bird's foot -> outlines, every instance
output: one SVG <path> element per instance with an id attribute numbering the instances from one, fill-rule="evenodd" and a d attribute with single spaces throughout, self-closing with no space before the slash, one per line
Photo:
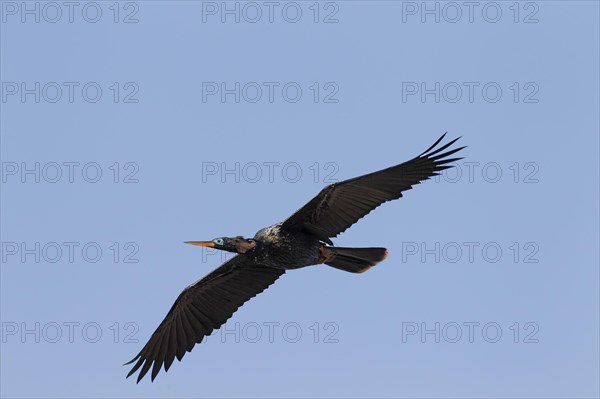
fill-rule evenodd
<path id="1" fill-rule="evenodd" d="M 321 255 L 321 257 L 318 263 L 325 263 L 329 262 L 333 260 L 335 256 L 333 252 L 333 251 L 328 250 L 324 245 L 319 246 L 319 251 Z"/>

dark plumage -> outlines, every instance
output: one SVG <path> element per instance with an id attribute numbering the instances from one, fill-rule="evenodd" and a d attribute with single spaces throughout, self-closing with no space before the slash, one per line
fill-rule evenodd
<path id="1" fill-rule="evenodd" d="M 465 147 L 456 148 L 445 152 L 457 139 L 437 148 L 445 134 L 421 155 L 399 165 L 327 186 L 315 197 L 286 220 L 281 223 L 259 230 L 252 239 L 223 237 L 208 241 L 187 242 L 194 245 L 211 247 L 239 254 L 185 289 L 179 296 L 162 322 L 136 357 L 126 364 L 135 363 L 127 377 L 141 368 L 137 381 L 141 380 L 150 369 L 152 381 L 163 367 L 167 372 L 175 357 L 179 360 L 207 335 L 224 324 L 241 305 L 266 289 L 288 270 L 321 263 L 346 271 L 356 273 L 364 272 L 388 256 L 385 248 L 350 248 L 334 247 L 331 239 L 341 233 L 381 204 L 402 197 L 402 192 L 452 166 L 448 164 L 463 158 L 447 158 Z"/>

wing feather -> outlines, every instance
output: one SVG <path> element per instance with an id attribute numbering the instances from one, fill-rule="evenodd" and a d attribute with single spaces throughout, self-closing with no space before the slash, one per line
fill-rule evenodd
<path id="1" fill-rule="evenodd" d="M 241 305 L 267 288 L 286 272 L 282 269 L 271 268 L 253 263 L 242 255 L 238 255 L 225 263 L 203 278 L 185 289 L 179 296 L 162 322 L 136 357 L 126 364 L 136 363 L 126 377 L 133 375 L 141 367 L 137 380 L 138 383 L 152 367 L 151 380 L 155 379 L 163 365 L 166 372 L 176 358 L 181 361 L 186 352 L 190 352 L 196 344 L 226 322 Z"/>
<path id="2" fill-rule="evenodd" d="M 438 147 L 446 134 L 444 134 L 430 147 L 418 156 L 404 163 L 379 171 L 344 181 L 332 184 L 326 187 L 315 197 L 282 223 L 282 228 L 291 231 L 302 230 L 313 234 L 323 241 L 332 244 L 331 239 L 344 231 L 360 219 L 385 202 L 400 198 L 403 192 L 451 167 L 451 163 L 463 158 L 447 158 L 466 147 L 461 147 L 445 151 L 457 141 L 460 137 Z"/>

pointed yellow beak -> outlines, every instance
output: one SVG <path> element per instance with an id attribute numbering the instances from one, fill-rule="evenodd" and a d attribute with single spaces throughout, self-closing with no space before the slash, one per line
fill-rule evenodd
<path id="1" fill-rule="evenodd" d="M 215 244 L 211 241 L 189 241 L 184 243 L 198 246 L 211 247 L 215 247 Z"/>

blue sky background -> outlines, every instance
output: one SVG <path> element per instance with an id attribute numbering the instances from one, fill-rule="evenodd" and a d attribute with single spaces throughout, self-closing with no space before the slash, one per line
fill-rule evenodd
<path id="1" fill-rule="evenodd" d="M 251 24 L 255 9 L 240 6 L 240 23 L 230 15 L 221 23 L 220 2 L 160 1 L 77 3 L 70 23 L 68 10 L 39 3 L 40 21 L 22 11 L 22 3 L 2 1 L 1 56 L 2 263 L 1 268 L 1 395 L 7 397 L 599 397 L 599 213 L 599 53 L 598 2 L 560 1 L 476 3 L 470 22 L 468 8 L 428 2 L 440 15 L 423 14 L 422 2 L 360 1 L 277 3 L 271 23 L 262 1 L 262 18 Z M 334 241 L 340 246 L 386 246 L 390 254 L 387 260 L 361 276 L 322 266 L 293 271 L 240 309 L 227 325 L 228 335 L 218 331 L 151 384 L 148 378 L 138 385 L 124 378 L 129 368 L 121 366 L 140 350 L 183 288 L 221 264 L 222 258 L 182 242 L 241 234 L 251 237 L 258 229 L 283 219 L 315 195 L 331 178 L 341 180 L 403 162 L 420 153 L 445 131 L 468 146 L 457 170 L 408 192 L 403 199 L 382 206 Z M 224 82 L 230 89 L 240 82 L 240 101 L 206 92 Z M 33 91 L 39 81 L 39 103 L 31 93 L 21 97 L 22 82 Z M 39 162 L 39 182 L 22 169 L 34 169 Z M 271 103 L 264 81 L 276 87 Z M 295 17 L 295 3 L 302 13 L 298 23 L 287 22 Z M 263 87 L 262 97 L 254 103 L 256 85 Z M 96 86 L 103 90 L 97 102 L 91 102 Z M 434 91 L 421 99 L 421 84 Z M 296 87 L 303 91 L 297 102 L 291 102 Z M 65 82 L 74 87 L 72 103 Z M 56 85 L 64 90 L 56 102 Z"/>

